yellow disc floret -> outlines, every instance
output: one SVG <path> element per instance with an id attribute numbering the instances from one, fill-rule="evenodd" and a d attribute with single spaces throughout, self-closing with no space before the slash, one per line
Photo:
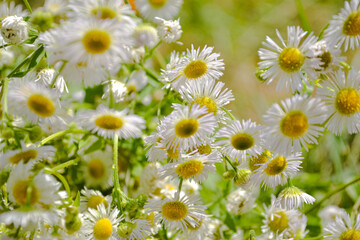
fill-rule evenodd
<path id="1" fill-rule="evenodd" d="M 341 234 L 339 238 L 339 240 L 360 240 L 360 231 L 355 229 L 350 229 L 348 230 L 347 230 L 342 233 Z"/>
<path id="2" fill-rule="evenodd" d="M 239 133 L 235 135 L 231 138 L 231 143 L 234 148 L 238 150 L 245 150 L 251 148 L 253 145 L 254 147 L 255 142 L 254 138 L 250 135 L 246 133 Z"/>
<path id="3" fill-rule="evenodd" d="M 109 115 L 105 115 L 98 117 L 95 122 L 96 126 L 97 126 L 103 129 L 110 130 L 115 130 L 119 129 L 123 126 L 123 122 L 121 118 L 115 116 Z"/>
<path id="4" fill-rule="evenodd" d="M 194 102 L 202 106 L 206 106 L 208 111 L 214 113 L 215 116 L 217 112 L 217 105 L 215 101 L 212 98 L 204 96 L 202 97 L 196 98 Z"/>
<path id="5" fill-rule="evenodd" d="M 106 19 L 111 19 L 115 18 L 117 14 L 116 13 L 114 10 L 108 7 L 104 7 L 104 6 L 102 7 L 98 7 L 92 10 L 92 14 L 97 17 L 98 17 L 103 20 Z"/>
<path id="6" fill-rule="evenodd" d="M 308 121 L 306 116 L 303 112 L 299 111 L 291 111 L 281 120 L 280 127 L 281 132 L 286 136 L 292 138 L 298 138 L 302 136 L 307 132 L 309 125 L 308 126 Z"/>
<path id="7" fill-rule="evenodd" d="M 99 54 L 103 53 L 108 50 L 111 44 L 111 38 L 109 33 L 105 31 L 101 30 L 93 29 L 95 30 L 91 30 L 86 33 L 85 34 L 82 39 L 82 42 L 86 51 L 91 54 Z"/>
<path id="8" fill-rule="evenodd" d="M 28 98 L 27 105 L 31 111 L 38 115 L 42 117 L 49 117 L 53 115 L 55 111 L 55 107 L 53 101 L 46 97 L 40 94 L 34 94 Z"/>
<path id="9" fill-rule="evenodd" d="M 104 205 L 106 209 L 108 207 L 108 203 L 104 197 L 96 195 L 91 195 L 93 196 L 90 196 L 87 203 L 87 207 L 90 208 L 97 209 L 97 206 L 101 204 L 105 204 Z"/>
<path id="10" fill-rule="evenodd" d="M 286 159 L 282 156 L 278 156 L 270 161 L 267 165 L 265 169 L 266 174 L 272 176 L 278 175 L 278 174 L 282 173 L 285 169 L 287 165 L 287 163 Z"/>
<path id="11" fill-rule="evenodd" d="M 207 66 L 205 62 L 201 60 L 194 60 L 188 64 L 184 70 L 184 73 L 187 78 L 192 79 L 196 79 L 204 75 L 207 71 Z"/>
<path id="12" fill-rule="evenodd" d="M 163 217 L 171 221 L 178 221 L 183 220 L 186 216 L 188 212 L 188 210 L 185 204 L 179 201 L 169 201 L 162 206 L 162 213 Z"/>
<path id="13" fill-rule="evenodd" d="M 38 153 L 36 150 L 32 149 L 31 149 L 29 150 L 28 150 L 21 152 L 18 153 L 9 158 L 9 161 L 14 164 L 16 164 L 22 161 L 26 164 L 27 163 L 32 159 L 35 159 L 37 157 Z"/>
<path id="14" fill-rule="evenodd" d="M 195 176 L 201 173 L 203 169 L 204 165 L 201 160 L 193 159 L 180 164 L 175 168 L 175 172 L 180 176 L 183 178 L 190 178 Z"/>
<path id="15" fill-rule="evenodd" d="M 273 215 L 273 219 L 270 218 L 268 219 L 269 221 L 268 225 L 271 231 L 275 233 L 281 233 L 286 229 L 289 227 L 289 220 L 285 212 L 281 211 L 277 212 Z"/>
<path id="16" fill-rule="evenodd" d="M 263 164 L 269 160 L 269 156 L 272 154 L 269 151 L 265 150 L 265 152 L 256 156 L 255 156 L 250 159 L 249 160 L 249 167 L 251 171 L 254 171 L 258 169 Z"/>
<path id="17" fill-rule="evenodd" d="M 352 88 L 346 88 L 348 89 L 343 89 L 339 91 L 336 97 L 335 102 L 335 107 L 340 114 L 347 115 L 351 115 L 360 111 L 360 96 L 359 92 Z"/>
<path id="18" fill-rule="evenodd" d="M 344 34 L 350 36 L 358 36 L 360 33 L 360 12 L 356 12 L 351 14 L 350 14 L 346 20 L 345 20 L 342 31 L 343 33 Z"/>
<path id="19" fill-rule="evenodd" d="M 292 47 L 287 48 L 283 49 L 279 56 L 279 65 L 283 71 L 290 73 L 293 72 L 300 70 L 300 69 L 303 65 L 305 60 L 305 58 L 302 53 L 298 48 Z"/>
<path id="20" fill-rule="evenodd" d="M 103 218 L 99 220 L 98 220 L 95 225 L 93 229 L 93 234 L 96 240 L 106 240 L 112 235 L 113 231 L 113 229 L 112 224 L 108 218 Z"/>
<path id="21" fill-rule="evenodd" d="M 164 6 L 166 4 L 167 0 L 149 0 L 150 5 L 156 8 L 160 8 Z"/>
<path id="22" fill-rule="evenodd" d="M 12 191 L 12 193 L 16 202 L 20 205 L 25 205 L 27 202 L 27 192 L 29 185 L 29 181 L 27 180 L 20 180 L 14 184 Z M 39 193 L 35 187 L 33 185 L 31 188 L 30 198 L 29 201 L 31 205 L 32 205 L 38 202 L 39 198 Z"/>
<path id="23" fill-rule="evenodd" d="M 105 168 L 104 163 L 100 160 L 98 159 L 94 159 L 89 162 L 87 167 L 89 175 L 94 178 L 96 179 L 100 179 L 104 177 L 105 172 Z"/>
<path id="24" fill-rule="evenodd" d="M 193 135 L 197 132 L 199 124 L 198 123 L 197 119 L 183 119 L 176 124 L 175 129 L 176 135 L 181 138 L 187 138 Z"/>

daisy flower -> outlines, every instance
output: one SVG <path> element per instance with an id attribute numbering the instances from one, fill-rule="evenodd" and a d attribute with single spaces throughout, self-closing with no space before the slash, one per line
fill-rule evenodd
<path id="1" fill-rule="evenodd" d="M 23 118 L 33 123 L 36 123 L 40 120 L 48 118 L 53 118 L 57 116 L 60 112 L 60 108 L 59 95 L 56 90 L 46 88 L 44 85 L 34 82 L 35 78 L 34 74 L 29 74 L 23 78 L 19 79 L 15 79 L 10 82 L 9 85 L 8 101 L 10 113 Z"/>
<path id="2" fill-rule="evenodd" d="M 52 146 L 42 146 L 38 147 L 32 146 L 27 146 L 22 142 L 21 144 L 22 148 L 20 149 L 7 151 L 6 153 L 0 156 L 0 168 L 6 167 L 10 164 L 17 164 L 20 162 L 24 162 L 22 163 L 27 164 L 30 160 L 32 164 L 33 163 L 43 160 L 47 159 L 50 163 L 52 161 L 55 155 L 56 149 Z"/>
<path id="3" fill-rule="evenodd" d="M 21 226 L 22 227 L 28 229 L 33 229 L 37 228 L 39 224 L 43 223 L 54 224 L 58 221 L 58 217 L 56 213 L 51 211 L 52 210 L 41 209 L 31 208 L 33 209 L 23 208 L 19 208 L 11 211 L 5 212 L 0 214 L 0 222 L 3 224 L 8 225 L 13 224 L 16 228 Z"/>
<path id="4" fill-rule="evenodd" d="M 1 21 L 1 37 L 2 35 L 4 41 L 10 44 L 18 44 L 24 41 L 28 38 L 28 25 L 26 21 L 24 21 L 22 17 L 12 16 L 8 16 L 10 17 L 7 17 Z"/>
<path id="5" fill-rule="evenodd" d="M 213 53 L 213 47 L 209 47 L 205 46 L 200 52 L 200 48 L 197 49 L 196 50 L 192 44 L 191 50 L 187 49 L 187 52 L 182 54 L 184 55 L 180 58 L 176 58 L 176 54 L 173 54 L 173 58 L 171 59 L 166 71 L 163 71 L 162 76 L 162 81 L 166 82 L 171 85 L 173 89 L 177 90 L 188 81 L 192 80 L 199 81 L 210 79 L 219 79 L 223 75 L 222 70 L 224 70 L 224 64 L 222 59 L 217 58 L 221 55 L 217 53 Z"/>
<path id="6" fill-rule="evenodd" d="M 117 80 L 109 80 L 109 81 L 104 83 L 105 87 L 103 96 L 101 97 L 104 99 L 110 98 L 111 95 L 111 93 L 116 103 L 118 103 L 124 101 L 126 95 L 128 90 L 125 84 Z"/>
<path id="7" fill-rule="evenodd" d="M 332 45 L 337 45 L 339 48 L 343 46 L 346 53 L 349 48 L 353 50 L 359 47 L 360 33 L 360 11 L 359 0 L 352 0 L 350 1 L 346 1 L 344 7 L 338 15 L 334 15 L 332 20 L 330 20 L 329 27 L 325 30 L 324 35 L 324 39 Z"/>
<path id="8" fill-rule="evenodd" d="M 81 168 L 84 174 L 85 186 L 91 187 L 100 186 L 103 190 L 112 185 L 112 153 L 110 148 L 105 151 L 96 151 L 89 154 L 83 156 L 84 164 Z"/>
<path id="9" fill-rule="evenodd" d="M 151 223 L 149 220 L 137 219 L 133 219 L 133 220 L 122 223 L 119 224 L 117 233 L 121 237 L 118 239 L 123 240 L 145 240 L 151 233 Z"/>
<path id="10" fill-rule="evenodd" d="M 135 29 L 136 23 L 132 16 L 136 15 L 131 9 L 130 5 L 125 5 L 122 1 L 114 0 L 101 0 L 103 1 L 95 0 L 90 0 L 86 1 L 78 0 L 72 0 L 68 6 L 72 11 L 69 12 L 69 17 L 74 19 L 79 18 L 86 18 L 91 17 L 96 18 L 102 20 L 110 20 L 112 19 L 117 21 L 122 24 Z"/>
<path id="11" fill-rule="evenodd" d="M 276 103 L 271 106 L 264 116 L 264 130 L 263 128 L 264 137 L 270 149 L 277 153 L 285 154 L 286 155 L 290 154 L 294 151 L 295 152 L 301 151 L 303 146 L 308 151 L 307 144 L 317 144 L 317 137 L 320 136 L 323 129 L 320 125 L 328 118 L 327 109 L 324 103 L 318 98 L 308 98 L 305 96 L 296 95 L 283 101 L 282 100 L 280 105 Z"/>
<path id="12" fill-rule="evenodd" d="M 188 227 L 186 231 L 182 232 L 181 235 L 176 235 L 175 240 L 185 239 L 198 240 L 204 240 L 202 239 L 208 240 L 213 239 L 209 237 L 213 234 L 214 234 L 214 230 L 210 224 L 211 220 L 208 216 L 204 218 L 197 221 L 198 224 L 194 227 L 189 224 L 188 224 L 187 228 Z"/>
<path id="13" fill-rule="evenodd" d="M 259 168 L 265 163 L 269 160 L 272 154 L 272 153 L 267 150 L 263 150 L 265 151 L 261 153 L 256 155 L 257 156 L 253 156 L 249 158 L 248 159 L 248 168 L 253 172 Z"/>
<path id="14" fill-rule="evenodd" d="M 184 195 L 180 197 L 177 193 L 174 198 L 167 198 L 160 200 L 151 199 L 145 204 L 144 208 L 147 209 L 145 213 L 150 213 L 155 212 L 155 217 L 154 222 L 158 222 L 161 220 L 169 230 L 176 230 L 180 228 L 184 231 L 186 231 L 189 225 L 195 227 L 199 225 L 199 220 L 205 218 L 205 214 L 204 209 L 206 209 L 205 205 L 201 205 L 199 199 L 193 195 L 189 196 Z"/>
<path id="15" fill-rule="evenodd" d="M 157 17 L 155 17 L 156 20 L 159 24 L 157 28 L 158 34 L 161 40 L 165 41 L 167 43 L 172 43 L 177 41 L 181 36 L 183 31 L 181 30 L 180 19 L 167 21 L 167 20 Z M 176 42 L 180 44 L 182 43 L 178 42 Z"/>
<path id="16" fill-rule="evenodd" d="M 99 105 L 96 110 L 90 110 L 80 113 L 77 117 L 78 122 L 80 126 L 87 130 L 97 134 L 106 138 L 113 138 L 115 133 L 121 139 L 133 138 L 137 138 L 142 135 L 142 131 L 145 127 L 145 122 L 143 118 L 136 115 L 131 115 L 127 114 L 128 110 L 127 109 L 120 111 L 109 109 L 103 105 Z"/>
<path id="17" fill-rule="evenodd" d="M 294 186 L 290 186 L 283 189 L 279 194 L 277 200 L 276 198 L 276 203 L 280 206 L 285 209 L 296 209 L 303 206 L 304 203 L 308 204 L 312 204 L 315 202 L 315 198 L 306 193 Z"/>
<path id="18" fill-rule="evenodd" d="M 263 144 L 260 134 L 260 126 L 248 119 L 240 121 L 238 120 L 230 122 L 227 126 L 220 129 L 216 135 L 217 139 L 215 144 L 220 147 L 220 152 L 228 156 L 233 159 L 240 161 L 243 159 L 247 159 L 247 155 L 251 156 L 255 156 L 261 153 Z"/>
<path id="19" fill-rule="evenodd" d="M 140 176 L 140 181 L 139 194 L 144 194 L 149 195 L 154 194 L 159 191 L 160 191 L 160 178 L 158 173 L 158 169 L 162 166 L 158 163 L 148 163 L 144 168 L 141 175 Z"/>
<path id="20" fill-rule="evenodd" d="M 225 84 L 222 82 L 216 82 L 212 79 L 209 79 L 201 81 L 194 81 L 186 82 L 179 90 L 182 99 L 186 101 L 187 103 L 192 104 L 196 103 L 202 106 L 206 106 L 208 111 L 215 114 L 216 116 L 219 112 L 221 116 L 224 114 L 221 108 L 229 103 L 234 100 L 234 97 L 231 90 L 226 89 L 228 88 L 223 89 Z"/>
<path id="21" fill-rule="evenodd" d="M 286 180 L 295 176 L 299 170 L 303 158 L 300 153 L 296 153 L 291 155 L 285 156 L 287 155 L 279 155 L 275 154 L 265 163 L 255 171 L 251 178 L 251 182 L 256 185 L 262 184 L 265 188 L 270 187 L 274 188 L 279 185 L 282 185 L 288 181 Z"/>
<path id="22" fill-rule="evenodd" d="M 22 163 L 18 163 L 13 169 L 10 174 L 7 184 L 7 188 L 9 193 L 9 197 L 10 201 L 24 207 L 29 199 L 30 206 L 36 206 L 40 207 L 55 204 L 53 203 L 59 199 L 58 191 L 60 187 L 60 183 L 57 182 L 53 176 L 43 173 L 42 171 L 35 176 L 30 171 L 33 165 L 30 163 L 25 165 Z M 31 192 L 28 200 L 27 197 L 27 192 L 30 185 L 31 187 Z"/>
<path id="23" fill-rule="evenodd" d="M 351 222 L 350 216 L 347 214 L 340 217 L 336 217 L 336 218 L 335 222 L 331 223 L 324 228 L 324 237 L 325 239 L 336 240 L 340 239 L 343 240 L 347 240 L 360 239 L 360 215 L 358 214 L 356 218 L 354 226 Z"/>
<path id="24" fill-rule="evenodd" d="M 184 179 L 193 180 L 196 182 L 202 182 L 206 180 L 209 172 L 214 172 L 216 169 L 214 164 L 221 161 L 216 152 L 214 152 L 208 155 L 200 155 L 198 152 L 192 155 L 188 155 L 184 157 L 179 161 L 175 163 L 171 163 L 167 164 L 160 169 L 159 173 L 161 177 L 165 177 L 169 176 L 173 180 L 177 181 L 181 178 Z"/>
<path id="25" fill-rule="evenodd" d="M 181 151 L 185 151 L 190 150 L 198 146 L 202 145 L 203 142 L 209 142 L 209 137 L 214 131 L 217 124 L 215 116 L 211 113 L 208 113 L 206 107 L 202 107 L 196 104 L 184 107 L 180 105 L 174 105 L 175 110 L 168 116 L 164 118 L 161 124 L 164 124 L 166 127 L 161 142 L 165 144 L 167 149 L 172 149 L 174 153 L 177 150 Z"/>
<path id="26" fill-rule="evenodd" d="M 226 208 L 228 212 L 233 214 L 236 215 L 241 215 L 249 211 L 255 207 L 255 202 L 258 194 L 254 191 L 251 192 L 242 188 L 237 188 L 236 190 L 230 193 L 227 197 Z"/>
<path id="27" fill-rule="evenodd" d="M 258 52 L 260 60 L 259 65 L 260 69 L 265 70 L 260 76 L 266 80 L 268 84 L 274 81 L 278 76 L 279 78 L 276 89 L 280 90 L 285 86 L 286 90 L 290 90 L 293 92 L 297 90 L 301 90 L 303 86 L 302 80 L 306 81 L 307 77 L 310 77 L 316 79 L 315 69 L 320 69 L 320 59 L 314 57 L 313 51 L 310 50 L 310 46 L 316 43 L 316 37 L 311 33 L 306 37 L 307 33 L 299 27 L 292 26 L 287 28 L 288 36 L 285 42 L 277 29 L 276 33 L 281 42 L 280 46 L 269 37 L 267 37 L 263 45 L 269 49 L 260 48 Z"/>
<path id="28" fill-rule="evenodd" d="M 178 13 L 183 3 L 183 0 L 135 0 L 135 4 L 136 8 L 144 18 L 151 21 L 155 21 L 154 18 L 156 17 L 160 17 L 166 19 L 171 19 L 175 17 Z"/>
<path id="29" fill-rule="evenodd" d="M 89 208 L 85 215 L 85 220 L 84 224 L 83 233 L 86 239 L 93 240 L 117 240 L 117 233 L 116 233 L 119 222 L 124 218 L 122 216 L 118 218 L 119 210 L 115 207 L 111 212 L 111 208 L 107 208 L 101 203 L 97 208 L 97 210 Z"/>
<path id="30" fill-rule="evenodd" d="M 27 10 L 23 10 L 22 5 L 15 5 L 15 3 L 14 1 L 10 1 L 10 2 L 5 1 L 1 3 L 0 4 L 0 20 L 1 20 L 9 16 L 13 16 L 24 17 L 28 15 L 28 14 Z"/>
<path id="31" fill-rule="evenodd" d="M 358 133 L 360 130 L 360 125 L 358 124 L 360 120 L 360 78 L 358 70 L 353 69 L 348 72 L 347 77 L 344 72 L 340 70 L 331 75 L 330 79 L 323 84 L 323 88 L 318 88 L 319 97 L 322 98 L 327 106 L 327 116 L 330 116 L 328 121 L 326 123 L 326 128 L 330 131 L 337 135 L 341 134 L 345 125 L 350 134 Z"/>
<path id="32" fill-rule="evenodd" d="M 96 210 L 99 205 L 102 204 L 107 208 L 111 202 L 112 201 L 112 197 L 110 196 L 105 196 L 105 198 L 101 192 L 96 190 L 88 189 L 85 187 L 82 191 L 81 189 L 80 204 L 80 210 L 81 212 L 85 212 L 87 209 L 91 208 Z"/>
<path id="33" fill-rule="evenodd" d="M 322 226 L 325 226 L 335 222 L 337 217 L 341 218 L 345 218 L 347 214 L 344 208 L 339 208 L 339 207 L 335 205 L 328 205 L 319 211 L 318 215 L 321 219 L 322 223 Z"/>

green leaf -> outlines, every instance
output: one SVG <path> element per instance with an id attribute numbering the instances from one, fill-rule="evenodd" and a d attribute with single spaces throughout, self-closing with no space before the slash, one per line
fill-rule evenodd
<path id="1" fill-rule="evenodd" d="M 89 148 L 85 150 L 85 154 L 88 154 L 97 150 L 101 149 L 103 145 L 103 141 L 102 139 L 98 139 L 97 141 L 92 144 Z"/>
<path id="2" fill-rule="evenodd" d="M 224 222 L 229 228 L 230 229 L 234 232 L 237 232 L 236 226 L 233 216 L 228 213 L 227 213 L 226 217 L 224 221 Z"/>
<path id="3" fill-rule="evenodd" d="M 78 191 L 74 202 L 74 206 L 76 207 L 80 207 L 80 192 Z"/>
<path id="4" fill-rule="evenodd" d="M 25 71 L 23 72 L 18 72 L 12 75 L 12 77 L 16 77 L 19 78 L 24 77 L 28 72 L 29 71 Z"/>
<path id="5" fill-rule="evenodd" d="M 44 46 L 42 46 L 38 48 L 33 54 L 31 59 L 27 70 L 29 71 L 30 70 L 37 65 L 41 58 L 40 56 L 42 56 L 44 52 Z"/>

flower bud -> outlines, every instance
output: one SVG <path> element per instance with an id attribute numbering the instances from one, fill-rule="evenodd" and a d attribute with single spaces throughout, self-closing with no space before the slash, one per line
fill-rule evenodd
<path id="1" fill-rule="evenodd" d="M 28 38 L 28 31 L 27 27 L 28 27 L 27 23 L 24 21 L 22 17 L 12 16 L 8 16 L 10 17 L 7 17 L 1 21 L 1 34 L 5 41 L 8 43 L 12 44 L 16 44 L 20 43 L 24 41 Z"/>

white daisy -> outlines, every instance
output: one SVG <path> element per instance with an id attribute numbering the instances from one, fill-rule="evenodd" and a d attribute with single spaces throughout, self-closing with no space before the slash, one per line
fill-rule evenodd
<path id="1" fill-rule="evenodd" d="M 191 150 L 197 146 L 201 146 L 204 141 L 209 143 L 210 139 L 209 136 L 213 133 L 215 128 L 217 124 L 216 119 L 212 113 L 208 113 L 206 107 L 201 107 L 196 104 L 184 107 L 180 105 L 174 105 L 175 110 L 160 123 L 166 126 L 161 142 L 166 146 L 166 149 L 172 149 L 174 153 L 176 150 L 183 151 Z"/>
<path id="2" fill-rule="evenodd" d="M 13 16 L 24 17 L 28 15 L 28 14 L 27 10 L 23 10 L 22 5 L 15 5 L 15 2 L 13 1 L 7 2 L 9 1 L 4 1 L 0 3 L 0 20 L 1 20 L 9 16 Z"/>
<path id="3" fill-rule="evenodd" d="M 137 219 L 133 219 L 133 220 L 122 223 L 119 224 L 117 233 L 121 237 L 118 239 L 123 240 L 145 240 L 151 233 L 151 226 L 150 228 L 151 223 L 149 220 Z"/>
<path id="4" fill-rule="evenodd" d="M 160 200 L 150 199 L 148 203 L 145 204 L 146 213 L 150 213 L 155 212 L 155 217 L 154 221 L 157 222 L 162 221 L 169 230 L 176 230 L 180 228 L 184 231 L 190 226 L 195 227 L 199 225 L 199 220 L 205 218 L 205 214 L 204 209 L 206 209 L 205 205 L 201 205 L 199 199 L 193 195 L 189 196 L 184 195 L 180 197 L 176 194 L 175 198 L 167 198 Z"/>
<path id="5" fill-rule="evenodd" d="M 155 21 L 154 18 L 156 17 L 160 17 L 166 19 L 171 19 L 175 17 L 178 13 L 183 3 L 183 0 L 135 0 L 135 4 L 136 8 L 144 18 L 151 21 Z"/>
<path id="6" fill-rule="evenodd" d="M 249 119 L 247 120 L 243 120 L 240 122 L 239 120 L 233 121 L 228 124 L 224 127 L 220 129 L 216 135 L 217 139 L 215 144 L 220 147 L 220 151 L 224 154 L 234 159 L 235 160 L 240 161 L 243 159 L 247 159 L 248 156 L 255 156 L 261 153 L 263 145 L 263 141 L 260 135 L 261 127 L 254 122 Z"/>
<path id="7" fill-rule="evenodd" d="M 360 122 L 360 76 L 358 70 L 353 69 L 348 72 L 347 77 L 344 72 L 340 70 L 330 75 L 330 79 L 328 81 L 324 81 L 323 88 L 318 88 L 319 97 L 322 98 L 327 106 L 327 116 L 330 116 L 328 121 L 326 123 L 326 128 L 337 135 L 341 134 L 345 125 L 350 134 L 358 133 L 360 130 L 359 120 Z"/>
<path id="8" fill-rule="evenodd" d="M 141 24 L 137 25 L 133 33 L 133 37 L 135 41 L 136 47 L 145 46 L 151 49 L 152 48 L 156 46 L 159 42 L 159 39 L 157 31 L 152 25 L 148 24 Z"/>
<path id="9" fill-rule="evenodd" d="M 102 204 L 107 208 L 110 204 L 112 200 L 112 197 L 110 196 L 105 196 L 105 198 L 101 192 L 96 190 L 88 189 L 85 187 L 81 192 L 82 196 L 80 196 L 80 208 L 79 208 L 81 212 L 85 212 L 86 210 L 90 208 L 95 209 L 101 204 Z"/>
<path id="10" fill-rule="evenodd" d="M 130 5 L 125 5 L 122 1 L 114 0 L 90 0 L 86 1 L 78 0 L 72 0 L 68 6 L 72 11 L 69 12 L 69 17 L 74 19 L 79 18 L 95 17 L 102 20 L 111 19 L 115 20 L 122 24 L 132 28 L 136 27 L 136 23 L 133 17 L 135 14 L 131 9 Z"/>
<path id="11" fill-rule="evenodd" d="M 51 223 L 55 224 L 57 222 L 58 218 L 57 214 L 54 212 L 50 210 L 46 209 L 35 209 L 37 208 L 30 209 L 24 208 L 19 208 L 11 211 L 5 212 L 0 214 L 0 222 L 3 224 L 7 225 L 14 224 L 15 228 L 20 226 L 27 229 L 37 229 L 39 225 L 40 224 L 45 222 L 51 224 Z"/>
<path id="12" fill-rule="evenodd" d="M 301 153 L 297 153 L 290 155 L 280 155 L 274 154 L 269 160 L 256 170 L 251 178 L 251 182 L 256 185 L 261 185 L 266 188 L 270 186 L 270 187 L 274 188 L 279 185 L 282 185 L 287 182 L 287 179 L 294 177 L 297 173 L 301 167 L 302 159 Z"/>
<path id="13" fill-rule="evenodd" d="M 30 163 L 25 165 L 21 162 L 16 165 L 11 172 L 7 183 L 7 187 L 9 194 L 9 198 L 12 202 L 17 204 L 21 206 L 30 205 L 30 206 L 43 207 L 51 205 L 59 199 L 58 191 L 60 187 L 60 183 L 57 182 L 53 176 L 41 172 L 34 176 L 32 172 L 30 171 L 33 165 Z M 27 197 L 27 192 L 30 185 L 31 187 L 31 191 L 29 199 Z"/>
<path id="14" fill-rule="evenodd" d="M 124 101 L 126 95 L 128 90 L 125 84 L 117 80 L 109 80 L 109 81 L 104 83 L 105 87 L 103 96 L 101 97 L 104 98 L 110 98 L 111 95 L 111 93 L 116 103 L 118 103 Z"/>
<path id="15" fill-rule="evenodd" d="M 321 219 L 322 223 L 322 226 L 325 226 L 335 222 L 337 217 L 343 218 L 347 215 L 346 210 L 335 205 L 328 205 L 319 211 L 318 215 Z"/>
<path id="16" fill-rule="evenodd" d="M 183 100 L 190 104 L 196 103 L 202 106 L 206 106 L 208 111 L 214 113 L 214 115 L 218 115 L 218 113 L 221 117 L 225 113 L 220 108 L 230 103 L 229 102 L 235 100 L 231 90 L 226 89 L 228 88 L 223 89 L 225 83 L 221 82 L 217 82 L 213 79 L 209 79 L 201 81 L 193 81 L 187 82 L 178 90 Z"/>
<path id="17" fill-rule="evenodd" d="M 316 37 L 311 33 L 306 37 L 307 33 L 300 28 L 292 26 L 287 28 L 288 35 L 286 41 L 282 38 L 278 30 L 276 30 L 277 35 L 281 42 L 281 47 L 277 44 L 268 36 L 263 44 L 263 45 L 269 49 L 260 48 L 258 52 L 260 58 L 259 67 L 260 69 L 265 70 L 260 76 L 266 80 L 268 84 L 274 81 L 278 76 L 277 90 L 281 90 L 285 86 L 286 90 L 290 90 L 293 92 L 297 90 L 301 90 L 303 87 L 302 81 L 306 81 L 307 77 L 310 77 L 316 79 L 315 69 L 320 69 L 320 59 L 314 57 L 314 53 L 310 50 L 310 46 L 316 43 Z"/>
<path id="18" fill-rule="evenodd" d="M 242 188 L 237 188 L 236 190 L 230 193 L 227 197 L 226 208 L 228 212 L 233 214 L 236 215 L 241 215 L 249 211 L 255 207 L 255 201 L 257 198 L 258 193 L 259 192 L 255 191 L 246 190 Z"/>
<path id="19" fill-rule="evenodd" d="M 13 150 L 8 151 L 4 154 L 0 156 L 0 168 L 6 167 L 10 164 L 17 164 L 22 161 L 25 165 L 26 164 L 30 161 L 33 163 L 43 160 L 46 160 L 50 162 L 52 161 L 55 155 L 56 149 L 52 146 L 44 146 L 36 147 L 31 145 L 27 147 L 22 141 L 21 145 L 22 147 L 21 149 Z"/>
<path id="20" fill-rule="evenodd" d="M 353 50 L 359 47 L 360 33 L 360 11 L 359 0 L 352 0 L 350 1 L 346 1 L 344 7 L 338 15 L 334 15 L 332 20 L 330 20 L 330 24 L 328 28 L 324 31 L 324 39 L 332 45 L 337 45 L 340 49 L 343 45 L 346 52 L 349 48 Z"/>
<path id="21" fill-rule="evenodd" d="M 144 194 L 148 195 L 155 194 L 160 191 L 160 185 L 161 187 L 158 171 L 161 165 L 158 163 L 150 163 L 145 166 L 140 177 L 140 181 L 139 194 Z"/>
<path id="22" fill-rule="evenodd" d="M 191 50 L 187 49 L 187 52 L 183 54 L 180 59 L 176 54 L 173 54 L 169 64 L 167 65 L 166 70 L 162 72 L 161 80 L 166 83 L 171 85 L 173 89 L 177 90 L 188 81 L 193 80 L 198 81 L 210 79 L 219 79 L 223 75 L 222 70 L 224 70 L 224 64 L 222 59 L 217 58 L 221 55 L 217 53 L 213 53 L 213 47 L 209 47 L 205 46 L 200 52 L 200 48 L 197 49 L 196 50 L 192 44 Z"/>
<path id="23" fill-rule="evenodd" d="M 359 213 L 356 217 L 355 223 L 354 226 L 351 222 L 350 216 L 347 214 L 340 217 L 338 216 L 335 221 L 324 227 L 324 237 L 325 239 L 336 240 L 340 239 L 343 240 L 355 240 L 360 239 L 360 217 Z"/>
<path id="24" fill-rule="evenodd" d="M 145 122 L 143 118 L 136 115 L 131 115 L 127 114 L 128 110 L 127 109 L 120 111 L 109 109 L 103 105 L 99 105 L 96 110 L 90 110 L 80 113 L 77 117 L 77 121 L 79 125 L 87 130 L 97 134 L 106 138 L 113 138 L 115 132 L 120 139 L 134 138 L 138 138 L 142 135 L 142 131 L 145 127 Z"/>
<path id="25" fill-rule="evenodd" d="M 294 186 L 290 186 L 283 189 L 279 194 L 275 204 L 277 204 L 283 208 L 286 209 L 296 209 L 303 206 L 304 203 L 308 204 L 312 204 L 315 202 L 315 198 L 306 193 Z"/>
<path id="26" fill-rule="evenodd" d="M 23 78 L 19 79 L 15 79 L 10 82 L 9 85 L 8 101 L 10 113 L 14 114 L 27 120 L 35 123 L 42 119 L 55 117 L 61 112 L 60 109 L 59 95 L 57 91 L 47 88 L 41 84 L 33 82 L 36 78 L 33 74 L 29 74 Z"/>
<path id="27" fill-rule="evenodd" d="M 117 240 L 117 233 L 116 233 L 119 222 L 124 218 L 122 216 L 118 218 L 119 210 L 115 208 L 112 210 L 109 208 L 105 208 L 104 204 L 100 204 L 97 208 L 97 210 L 89 208 L 85 215 L 85 220 L 84 224 L 83 233 L 86 239 L 93 240 Z"/>
<path id="28" fill-rule="evenodd" d="M 320 136 L 324 128 L 320 126 L 327 118 L 327 109 L 323 102 L 318 98 L 308 98 L 305 96 L 296 95 L 283 101 L 282 100 L 280 105 L 276 103 L 270 107 L 264 116 L 264 127 L 263 131 L 266 142 L 269 146 L 269 150 L 273 150 L 275 152 L 287 155 L 301 150 L 303 146 L 308 151 L 307 144 L 317 144 L 317 137 Z"/>
<path id="29" fill-rule="evenodd" d="M 179 181 L 180 178 L 184 179 L 193 180 L 196 182 L 202 182 L 206 180 L 209 172 L 214 172 L 216 169 L 214 164 L 222 161 L 216 152 L 214 152 L 207 155 L 201 155 L 197 153 L 190 155 L 184 156 L 180 161 L 173 163 L 169 163 L 162 167 L 159 171 L 160 177 L 166 177 L 168 176 L 175 181 Z"/>
<path id="30" fill-rule="evenodd" d="M 175 240 L 185 239 L 198 240 L 210 240 L 210 234 L 211 236 L 214 232 L 214 228 L 212 228 L 211 224 L 210 226 L 211 220 L 207 215 L 205 218 L 197 220 L 198 224 L 194 227 L 189 224 L 187 225 L 187 229 L 186 231 L 181 233 L 181 235 L 176 235 Z"/>
<path id="31" fill-rule="evenodd" d="M 81 169 L 84 174 L 85 185 L 89 187 L 100 187 L 103 189 L 105 189 L 112 185 L 112 152 L 110 148 L 108 148 L 104 151 L 99 150 L 83 156 L 84 164 Z"/>
<path id="32" fill-rule="evenodd" d="M 26 21 L 24 21 L 22 17 L 13 16 L 9 16 L 7 17 L 1 21 L 1 37 L 2 35 L 4 41 L 10 44 L 18 44 L 24 41 L 28 38 L 28 25 Z"/>
<path id="33" fill-rule="evenodd" d="M 167 21 L 167 20 L 157 17 L 155 17 L 156 21 L 160 23 L 159 24 L 157 28 L 158 34 L 161 40 L 162 40 L 168 43 L 172 43 L 176 42 L 180 44 L 180 43 L 176 41 L 181 38 L 182 32 L 180 22 L 179 24 L 180 19 Z"/>

